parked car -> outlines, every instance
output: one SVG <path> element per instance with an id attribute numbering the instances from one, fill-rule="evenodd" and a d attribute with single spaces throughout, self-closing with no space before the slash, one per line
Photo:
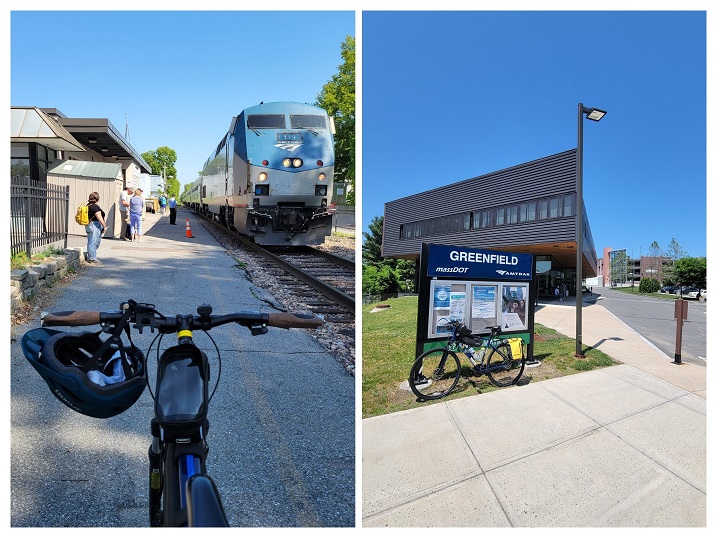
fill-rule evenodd
<path id="1" fill-rule="evenodd" d="M 661 293 L 672 293 L 672 290 L 676 287 L 674 286 L 663 286 L 660 290 Z"/>
<path id="2" fill-rule="evenodd" d="M 697 294 L 701 291 L 698 287 L 691 286 L 684 286 L 679 293 L 685 298 L 697 298 Z"/>
<path id="3" fill-rule="evenodd" d="M 698 299 L 702 294 L 702 290 L 696 287 L 688 287 L 687 289 L 683 291 L 683 295 L 685 298 L 689 298 Z"/>

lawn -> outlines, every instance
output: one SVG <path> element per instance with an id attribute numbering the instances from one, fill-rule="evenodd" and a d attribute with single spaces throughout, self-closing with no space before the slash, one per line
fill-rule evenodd
<path id="1" fill-rule="evenodd" d="M 625 294 L 634 295 L 642 297 L 649 297 L 662 299 L 669 300 L 673 300 L 681 298 L 680 295 L 657 292 L 652 293 L 648 293 L 640 292 L 638 286 L 631 287 L 620 287 L 610 288 L 611 291 L 619 292 Z"/>
<path id="2" fill-rule="evenodd" d="M 415 357 L 417 297 L 413 296 L 388 300 L 363 306 L 362 363 L 362 414 L 363 418 L 429 405 L 436 402 L 419 402 L 405 382 Z M 597 349 L 585 348 L 585 359 L 574 358 L 575 341 L 537 323 L 535 329 L 534 358 L 540 361 L 540 366 L 525 369 L 523 376 L 518 382 L 518 386 L 612 365 L 619 363 Z M 520 390 L 515 387 L 500 388 L 493 386 L 486 377 L 462 377 L 458 385 L 452 393 L 438 402 L 499 390 Z M 377 309 L 378 303 L 390 307 Z M 401 390 L 402 383 L 407 390 Z"/>

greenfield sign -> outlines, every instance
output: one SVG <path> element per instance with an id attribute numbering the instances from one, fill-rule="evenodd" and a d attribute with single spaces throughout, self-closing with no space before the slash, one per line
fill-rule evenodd
<path id="1" fill-rule="evenodd" d="M 439 277 L 460 275 L 462 277 L 484 279 L 490 279 L 497 278 L 510 280 L 529 281 L 533 278 L 533 256 L 527 254 L 511 253 L 473 249 L 440 245 L 428 244 L 428 257 L 427 276 Z"/>

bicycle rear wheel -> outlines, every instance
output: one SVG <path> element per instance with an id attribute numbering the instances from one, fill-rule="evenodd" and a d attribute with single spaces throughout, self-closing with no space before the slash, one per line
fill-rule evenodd
<path id="1" fill-rule="evenodd" d="M 525 361 L 521 359 L 513 359 L 511 350 L 509 344 L 500 344 L 497 348 L 490 351 L 487 360 L 487 374 L 492 383 L 498 386 L 503 387 L 512 385 L 516 383 L 522 375 L 525 365 Z"/>
<path id="2" fill-rule="evenodd" d="M 433 400 L 441 398 L 454 389 L 458 382 L 461 368 L 458 356 L 452 351 L 446 348 L 434 348 L 423 353 L 415 361 L 409 375 L 409 385 L 414 394 L 421 400 Z"/>

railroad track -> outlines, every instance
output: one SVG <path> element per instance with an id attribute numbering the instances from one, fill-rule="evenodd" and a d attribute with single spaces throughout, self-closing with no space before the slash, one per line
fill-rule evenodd
<path id="1" fill-rule="evenodd" d="M 288 289 L 302 301 L 313 312 L 334 323 L 353 323 L 355 315 L 355 266 L 354 262 L 311 247 L 297 247 L 265 248 L 249 241 L 239 234 L 197 213 L 205 223 L 214 229 L 228 235 L 242 246 L 283 270 L 274 276 L 283 289 Z"/>

